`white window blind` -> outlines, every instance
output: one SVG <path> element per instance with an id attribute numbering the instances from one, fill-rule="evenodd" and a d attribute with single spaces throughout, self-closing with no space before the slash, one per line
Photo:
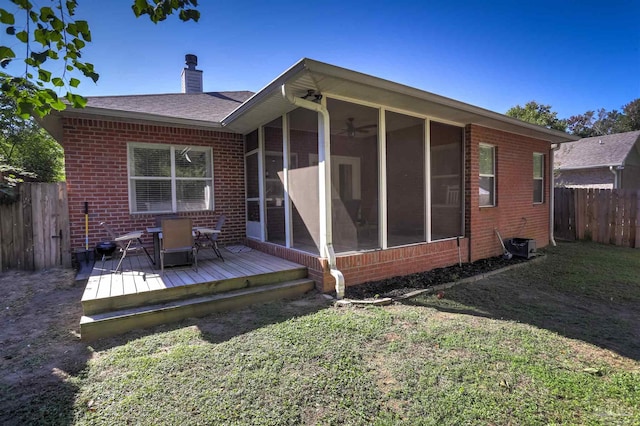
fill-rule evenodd
<path id="1" fill-rule="evenodd" d="M 135 213 L 156 213 L 213 210 L 213 165 L 211 148 L 171 145 L 136 144 L 131 143 L 128 150 L 129 156 L 128 160 L 130 212 Z"/>
<path id="2" fill-rule="evenodd" d="M 486 207 L 495 206 L 495 147 L 481 144 L 479 151 L 479 207 Z"/>
<path id="3" fill-rule="evenodd" d="M 533 153 L 533 203 L 542 203 L 544 200 L 544 154 L 540 153 Z"/>

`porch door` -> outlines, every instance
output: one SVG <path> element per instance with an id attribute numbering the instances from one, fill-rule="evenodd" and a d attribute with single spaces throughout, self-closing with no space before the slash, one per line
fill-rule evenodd
<path id="1" fill-rule="evenodd" d="M 262 240 L 262 229 L 260 195 L 260 158 L 259 151 L 255 150 L 245 155 L 245 173 L 246 195 L 246 236 Z"/>

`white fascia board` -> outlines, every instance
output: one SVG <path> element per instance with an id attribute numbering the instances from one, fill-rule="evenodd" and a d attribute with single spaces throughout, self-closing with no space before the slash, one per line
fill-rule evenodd
<path id="1" fill-rule="evenodd" d="M 557 166 L 557 163 L 555 169 L 557 171 L 564 171 L 579 170 L 590 169 L 601 168 L 618 167 L 622 166 L 625 164 L 616 163 L 614 164 L 598 164 L 594 165 L 578 166 L 569 167 Z"/>

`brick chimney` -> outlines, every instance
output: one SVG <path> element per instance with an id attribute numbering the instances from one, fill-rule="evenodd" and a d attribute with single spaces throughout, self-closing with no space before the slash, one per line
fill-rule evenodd
<path id="1" fill-rule="evenodd" d="M 182 71 L 182 93 L 202 93 L 203 89 L 202 70 L 196 70 L 197 62 L 197 56 L 192 54 L 186 54 L 185 57 L 186 67 Z"/>

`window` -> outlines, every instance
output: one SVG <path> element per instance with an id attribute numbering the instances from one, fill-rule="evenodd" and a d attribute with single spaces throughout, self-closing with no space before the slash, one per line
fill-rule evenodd
<path id="1" fill-rule="evenodd" d="M 479 207 L 486 207 L 495 206 L 495 147 L 490 145 L 485 145 L 481 144 L 479 154 Z"/>
<path id="2" fill-rule="evenodd" d="M 542 203 L 544 200 L 544 154 L 538 153 L 533 153 L 533 203 Z"/>
<path id="3" fill-rule="evenodd" d="M 213 165 L 211 148 L 190 146 L 157 145 L 153 144 L 132 144 L 128 145 L 129 200 L 131 213 L 156 213 L 213 210 Z"/>
<path id="4" fill-rule="evenodd" d="M 464 128 L 434 121 L 430 121 L 430 137 L 431 207 L 431 241 L 449 238 L 453 238 L 464 234 L 463 227 L 463 205 L 464 197 L 463 178 L 463 162 Z"/>

